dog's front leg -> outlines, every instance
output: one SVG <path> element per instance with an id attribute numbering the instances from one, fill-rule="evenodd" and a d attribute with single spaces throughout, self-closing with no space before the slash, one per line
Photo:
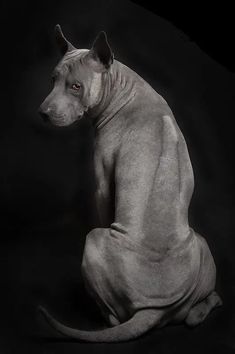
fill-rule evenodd
<path id="1" fill-rule="evenodd" d="M 109 227 L 112 222 L 114 215 L 114 209 L 113 205 L 114 203 L 112 200 L 110 193 L 110 189 L 108 185 L 108 181 L 106 181 L 96 189 L 95 196 L 96 206 L 99 219 L 99 225 L 102 227 Z"/>

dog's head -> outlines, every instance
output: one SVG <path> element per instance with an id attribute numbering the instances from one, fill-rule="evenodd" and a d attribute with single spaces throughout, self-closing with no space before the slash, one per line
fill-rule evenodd
<path id="1" fill-rule="evenodd" d="M 43 119 L 51 121 L 54 125 L 61 126 L 67 126 L 80 119 L 88 109 L 98 105 L 102 92 L 102 77 L 103 73 L 108 71 L 113 61 L 113 54 L 108 43 L 105 32 L 100 32 L 96 38 L 91 49 L 77 49 L 65 38 L 59 25 L 55 26 L 55 34 L 62 58 L 52 73 L 53 89 L 40 106 L 39 111 Z"/>

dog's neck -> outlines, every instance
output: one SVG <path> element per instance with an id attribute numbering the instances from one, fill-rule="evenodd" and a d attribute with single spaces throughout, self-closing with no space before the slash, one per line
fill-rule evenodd
<path id="1" fill-rule="evenodd" d="M 131 101 L 132 101 L 136 93 L 136 82 L 133 78 L 132 75 L 128 75 L 128 69 L 129 68 L 125 67 L 127 70 L 123 70 L 124 65 L 119 62 L 115 60 L 113 64 L 110 69 L 106 72 L 102 73 L 102 93 L 98 103 L 95 106 L 88 110 L 88 115 L 90 118 L 93 125 L 96 129 L 100 129 L 102 127 L 112 119 L 116 114 L 118 112 Z"/>

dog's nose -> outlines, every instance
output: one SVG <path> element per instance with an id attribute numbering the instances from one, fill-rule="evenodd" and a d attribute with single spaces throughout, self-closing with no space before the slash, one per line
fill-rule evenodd
<path id="1" fill-rule="evenodd" d="M 50 110 L 49 108 L 45 109 L 41 106 L 40 106 L 38 110 L 39 113 L 42 118 L 45 122 L 48 122 L 49 120 L 49 116 Z"/>

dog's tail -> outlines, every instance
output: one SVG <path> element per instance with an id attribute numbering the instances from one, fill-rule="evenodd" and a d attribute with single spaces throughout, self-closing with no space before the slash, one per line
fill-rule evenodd
<path id="1" fill-rule="evenodd" d="M 134 314 L 132 318 L 125 322 L 119 325 L 105 329 L 101 330 L 93 331 L 87 331 L 74 329 L 66 326 L 59 322 L 55 319 L 48 313 L 46 309 L 40 306 L 39 310 L 44 316 L 49 324 L 55 329 L 62 334 L 66 336 L 71 338 L 88 342 L 118 342 L 127 341 L 136 338 L 149 330 L 159 323 L 162 316 L 157 309 L 144 309 L 139 311 Z"/>

